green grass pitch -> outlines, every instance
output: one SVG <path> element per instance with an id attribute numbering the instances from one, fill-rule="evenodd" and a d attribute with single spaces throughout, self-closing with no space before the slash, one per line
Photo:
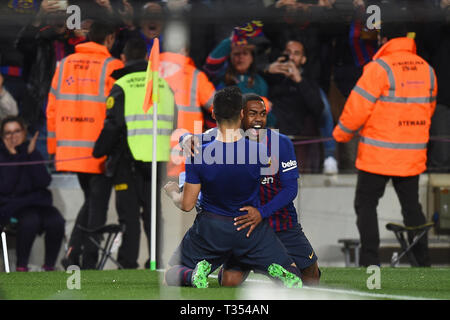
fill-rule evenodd
<path id="1" fill-rule="evenodd" d="M 68 289 L 68 281 L 71 274 L 61 271 L 48 272 L 8 273 L 0 273 L 0 300 L 7 300 L 250 300 L 260 298 L 270 300 L 283 299 L 287 300 L 318 299 L 343 299 L 347 300 L 358 299 L 399 299 L 403 300 L 422 299 L 450 299 L 450 268 L 397 268 L 381 267 L 379 274 L 379 289 L 375 288 L 369 289 L 367 284 L 373 274 L 367 272 L 366 268 L 339 268 L 323 267 L 321 282 L 319 287 L 298 289 L 288 289 L 276 287 L 266 277 L 252 273 L 241 288 L 223 288 L 218 285 L 217 278 L 214 274 L 210 276 L 209 288 L 204 289 L 169 287 L 162 285 L 163 272 L 146 270 L 107 270 L 103 271 L 85 270 L 80 270 L 80 289 Z M 270 288 L 271 296 L 264 293 L 266 288 Z"/>

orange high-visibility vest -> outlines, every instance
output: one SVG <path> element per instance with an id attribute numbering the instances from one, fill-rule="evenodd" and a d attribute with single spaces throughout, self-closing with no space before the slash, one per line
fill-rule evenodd
<path id="1" fill-rule="evenodd" d="M 426 168 L 426 153 L 431 119 L 436 105 L 437 83 L 434 70 L 427 62 L 416 54 L 416 46 L 414 40 L 409 38 L 395 38 L 383 45 L 375 55 L 372 61 L 365 66 L 363 74 L 353 89 L 345 105 L 338 123 L 333 132 L 334 139 L 339 142 L 348 142 L 358 130 L 360 137 L 355 167 L 361 170 L 377 174 L 393 176 L 411 176 L 421 174 Z"/>
<path id="2" fill-rule="evenodd" d="M 105 157 L 98 159 L 92 157 L 93 147 L 101 131 L 106 115 L 106 100 L 115 80 L 109 76 L 113 71 L 123 67 L 123 63 L 119 60 L 112 57 L 105 46 L 92 42 L 89 42 L 75 46 L 75 53 L 68 56 L 61 61 L 55 72 L 48 98 L 47 112 L 48 146 L 48 154 L 55 154 L 56 166 L 56 171 L 64 171 L 94 173 L 103 173 Z M 91 157 L 92 158 L 80 160 L 64 161 L 68 159 L 83 158 Z"/>
<path id="3" fill-rule="evenodd" d="M 212 104 L 215 92 L 214 86 L 209 80 L 205 73 L 196 68 L 192 59 L 183 55 L 169 52 L 165 52 L 160 55 L 161 66 L 160 69 L 160 75 L 166 80 L 173 91 L 178 111 L 177 124 L 177 128 L 172 135 L 171 140 L 171 160 L 168 164 L 167 169 L 168 176 L 173 177 L 177 177 L 184 169 L 184 159 L 178 146 L 178 139 L 182 134 L 187 132 L 194 133 L 201 133 L 203 130 L 203 113 L 202 109 L 208 112 L 212 112 Z"/>

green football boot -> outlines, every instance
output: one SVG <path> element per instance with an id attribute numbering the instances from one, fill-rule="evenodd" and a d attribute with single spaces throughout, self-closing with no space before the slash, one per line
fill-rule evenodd
<path id="1" fill-rule="evenodd" d="M 268 267 L 268 272 L 271 277 L 281 280 L 285 287 L 290 288 L 302 288 L 302 281 L 299 277 L 283 268 L 282 266 L 274 263 Z"/>
<path id="2" fill-rule="evenodd" d="M 208 276 L 210 273 L 211 269 L 211 265 L 208 261 L 204 260 L 198 262 L 194 270 L 193 269 L 191 281 L 193 287 L 198 288 L 207 288 L 208 286 Z"/>

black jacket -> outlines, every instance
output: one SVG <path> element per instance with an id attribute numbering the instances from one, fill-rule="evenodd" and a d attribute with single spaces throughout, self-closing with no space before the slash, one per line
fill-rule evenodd
<path id="1" fill-rule="evenodd" d="M 44 109 L 48 94 L 56 67 L 55 43 L 60 44 L 61 51 L 65 56 L 74 53 L 75 45 L 85 40 L 82 38 L 76 38 L 71 31 L 61 35 L 56 34 L 51 27 L 38 28 L 31 25 L 26 25 L 20 32 L 17 38 L 16 47 L 25 56 L 24 65 L 24 78 L 27 84 L 26 92 L 23 98 L 22 111 L 22 115 L 31 125 L 40 119 L 38 118 L 46 115 Z"/>
<path id="2" fill-rule="evenodd" d="M 105 174 L 112 178 L 116 172 L 119 162 L 135 163 L 128 145 L 127 138 L 127 132 L 125 118 L 124 114 L 125 110 L 124 101 L 125 103 L 125 94 L 122 88 L 118 85 L 114 85 L 111 90 L 109 96 L 114 98 L 114 104 L 107 109 L 106 118 L 104 122 L 104 126 L 95 144 L 93 152 L 94 157 L 99 158 L 103 156 L 107 156 L 106 166 L 106 170 Z M 138 60 L 127 64 L 124 68 L 116 70 L 110 76 L 117 80 L 128 74 L 136 72 L 146 71 L 148 63 L 144 60 Z"/>
<path id="3" fill-rule="evenodd" d="M 52 206 L 52 195 L 48 188 L 51 181 L 51 177 L 44 164 L 37 164 L 33 165 L 26 165 L 0 166 L 0 224 L 6 224 L 10 218 L 20 213 L 21 209 L 34 206 L 41 207 Z M 13 163 L 20 162 L 41 161 L 44 159 L 36 149 L 30 154 L 27 153 L 28 142 L 26 142 L 16 148 L 17 154 L 13 155 L 9 153 L 2 141 L 0 141 L 0 163 Z"/>
<path id="4" fill-rule="evenodd" d="M 442 26 L 439 34 L 440 38 L 439 41 L 439 45 L 432 58 L 431 64 L 433 65 L 436 74 L 438 85 L 437 103 L 440 104 L 445 105 L 450 108 L 450 23 L 445 24 L 447 25 Z"/>
<path id="5" fill-rule="evenodd" d="M 311 116 L 319 123 L 319 120 L 323 111 L 324 107 L 320 94 L 319 87 L 313 82 L 307 79 L 303 78 L 300 83 L 296 83 L 291 79 L 279 74 L 266 74 L 265 78 L 269 86 L 269 100 L 273 103 L 272 108 L 272 112 L 276 119 L 275 127 L 283 134 L 288 135 L 301 135 L 303 130 L 306 117 Z"/>

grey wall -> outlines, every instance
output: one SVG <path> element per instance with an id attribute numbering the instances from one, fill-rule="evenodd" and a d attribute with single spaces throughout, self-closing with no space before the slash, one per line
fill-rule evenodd
<path id="1" fill-rule="evenodd" d="M 304 231 L 314 248 L 322 266 L 344 266 L 344 258 L 337 240 L 343 238 L 359 238 L 355 223 L 356 219 L 353 207 L 353 202 L 356 179 L 356 175 L 351 174 L 333 176 L 317 175 L 302 175 L 299 185 L 299 194 L 295 202 Z M 82 193 L 75 175 L 61 174 L 54 174 L 51 187 L 55 204 L 62 212 L 66 220 L 66 234 L 69 238 L 78 211 L 83 201 Z M 195 213 L 184 213 L 175 207 L 164 193 L 162 196 L 163 228 L 164 241 L 163 246 L 163 265 L 165 265 L 187 229 L 189 228 L 195 217 Z M 378 207 L 380 238 L 385 239 L 391 239 L 395 242 L 393 234 L 385 229 L 385 223 L 390 222 L 402 222 L 399 204 L 391 183 L 389 183 Z M 430 218 L 433 211 L 433 186 L 450 186 L 450 174 L 423 174 L 420 179 L 420 186 L 419 195 L 425 214 Z M 44 249 L 43 244 L 43 238 L 39 237 L 35 242 L 30 259 L 31 268 L 37 268 L 42 265 Z M 148 257 L 148 249 L 144 232 L 142 234 L 139 262 L 142 268 Z M 108 213 L 108 223 L 118 222 L 114 204 L 115 198 L 113 192 Z M 108 261 L 105 269 L 114 269 L 115 265 Z M 11 259 L 13 268 L 15 259 L 12 254 Z"/>

